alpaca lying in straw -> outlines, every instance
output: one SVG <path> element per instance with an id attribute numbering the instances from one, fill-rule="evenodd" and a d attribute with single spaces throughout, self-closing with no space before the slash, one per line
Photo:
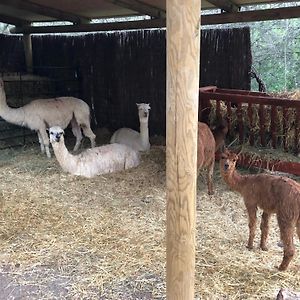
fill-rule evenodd
<path id="1" fill-rule="evenodd" d="M 72 174 L 87 177 L 124 170 L 138 166 L 140 162 L 139 156 L 139 152 L 125 145 L 119 144 L 111 144 L 86 150 L 78 155 L 73 155 L 68 152 L 64 142 L 64 133 L 63 129 L 57 126 L 49 128 L 50 139 L 55 155 L 59 163 L 63 170 Z"/>
<path id="2" fill-rule="evenodd" d="M 206 168 L 207 170 L 207 176 L 208 192 L 209 196 L 213 194 L 213 185 L 212 181 L 215 159 L 215 140 L 211 130 L 205 123 L 198 122 L 198 135 L 197 158 L 197 170 L 198 176 L 201 169 Z"/>
<path id="3" fill-rule="evenodd" d="M 238 192 L 243 196 L 245 205 L 247 209 L 249 218 L 249 233 L 248 248 L 252 249 L 255 236 L 256 222 L 256 213 L 259 206 L 263 211 L 261 225 L 261 234 L 260 249 L 267 250 L 266 242 L 269 230 L 269 221 L 271 214 L 276 213 L 282 242 L 284 247 L 284 254 L 283 259 L 278 269 L 282 271 L 286 270 L 295 253 L 295 248 L 293 240 L 294 229 L 297 228 L 297 234 L 300 240 L 300 185 L 292 179 L 285 177 L 266 174 L 248 175 L 240 175 L 235 168 L 239 156 L 226 150 L 222 155 L 220 162 L 220 168 L 221 174 L 227 184 L 234 190 Z"/>
<path id="4" fill-rule="evenodd" d="M 76 143 L 74 147 L 74 151 L 77 151 L 80 145 L 82 138 L 81 128 L 83 131 L 84 135 L 90 139 L 92 148 L 95 146 L 95 136 L 90 127 L 90 110 L 88 105 L 82 100 L 72 97 L 65 97 L 46 99 L 41 99 L 35 100 L 19 108 L 12 108 L 7 105 L 3 80 L 0 78 L 0 116 L 7 122 L 26 127 L 37 132 L 42 153 L 46 150 L 47 155 L 50 159 L 51 155 L 49 149 L 49 140 L 46 129 L 52 126 L 59 126 L 62 128 L 66 128 L 71 121 L 72 131 L 76 139 Z"/>
<path id="5" fill-rule="evenodd" d="M 125 144 L 138 151 L 146 151 L 150 149 L 149 135 L 148 124 L 150 105 L 143 103 L 137 103 L 139 117 L 140 125 L 140 133 L 134 130 L 129 128 L 123 128 L 119 129 L 113 134 L 111 138 L 110 143 L 114 143 Z"/>

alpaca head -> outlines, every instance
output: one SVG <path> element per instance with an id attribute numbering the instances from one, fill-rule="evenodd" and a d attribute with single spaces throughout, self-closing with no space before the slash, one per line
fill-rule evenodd
<path id="1" fill-rule="evenodd" d="M 147 123 L 148 121 L 150 108 L 150 104 L 142 103 L 136 103 L 137 107 L 138 107 L 138 111 L 140 123 Z"/>
<path id="2" fill-rule="evenodd" d="M 61 141 L 59 140 L 63 140 L 64 130 L 58 126 L 54 126 L 49 129 L 50 142 L 52 143 L 59 142 Z"/>
<path id="3" fill-rule="evenodd" d="M 231 173 L 235 170 L 236 164 L 238 160 L 238 155 L 234 153 L 227 150 L 225 150 L 224 153 L 222 153 L 220 161 L 220 167 L 221 171 L 223 174 L 227 174 Z"/>

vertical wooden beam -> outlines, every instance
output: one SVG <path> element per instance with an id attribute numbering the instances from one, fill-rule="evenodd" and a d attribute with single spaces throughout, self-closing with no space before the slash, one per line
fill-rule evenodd
<path id="1" fill-rule="evenodd" d="M 196 190 L 197 130 L 198 99 L 199 83 L 200 39 L 200 20 L 201 0 L 167 0 L 167 103 L 166 108 L 167 130 L 166 134 L 167 140 L 166 154 L 167 164 L 167 263 L 166 271 L 167 275 L 167 300 L 194 300 L 195 258 L 195 236 Z"/>
<path id="2" fill-rule="evenodd" d="M 23 42 L 25 55 L 26 69 L 28 73 L 32 73 L 33 71 L 33 61 L 32 50 L 32 46 L 31 35 L 29 34 L 24 34 L 23 37 Z"/>

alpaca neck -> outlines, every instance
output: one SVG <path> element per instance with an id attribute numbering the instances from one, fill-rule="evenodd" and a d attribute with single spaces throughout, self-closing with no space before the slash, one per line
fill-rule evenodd
<path id="1" fill-rule="evenodd" d="M 244 185 L 245 177 L 241 175 L 235 170 L 225 174 L 224 172 L 221 172 L 225 182 L 226 182 L 231 189 L 241 193 L 242 189 L 242 188 Z"/>
<path id="2" fill-rule="evenodd" d="M 140 134 L 141 140 L 143 145 L 146 146 L 149 144 L 149 135 L 148 122 L 140 122 Z"/>
<path id="3" fill-rule="evenodd" d="M 71 173 L 75 171 L 77 166 L 77 160 L 75 156 L 69 153 L 69 152 L 65 145 L 64 140 L 62 137 L 61 140 L 52 144 L 53 149 L 57 160 L 64 171 L 71 172 Z"/>
<path id="4" fill-rule="evenodd" d="M 22 126 L 27 125 L 23 122 L 25 122 L 25 117 L 24 110 L 21 106 L 21 108 L 12 108 L 7 105 L 6 97 L 5 93 L 3 89 L 1 89 L 0 94 L 0 116 L 6 121 L 10 123 Z"/>

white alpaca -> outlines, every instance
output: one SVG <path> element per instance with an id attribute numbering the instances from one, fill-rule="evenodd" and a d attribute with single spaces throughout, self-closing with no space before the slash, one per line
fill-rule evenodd
<path id="1" fill-rule="evenodd" d="M 119 129 L 113 134 L 111 138 L 110 143 L 116 143 L 123 144 L 127 145 L 136 150 L 141 151 L 146 151 L 150 149 L 149 134 L 148 124 L 150 105 L 143 103 L 137 103 L 139 117 L 140 125 L 140 133 L 134 130 L 129 128 L 123 128 Z"/>
<path id="2" fill-rule="evenodd" d="M 87 177 L 124 170 L 138 166 L 140 162 L 139 152 L 125 145 L 117 144 L 110 144 L 86 150 L 78 155 L 73 155 L 69 153 L 64 143 L 64 138 L 63 136 L 64 132 L 62 128 L 56 126 L 49 129 L 50 139 L 55 155 L 59 163 L 63 170 L 72 174 Z"/>
<path id="3" fill-rule="evenodd" d="M 90 127 L 90 110 L 88 105 L 83 100 L 72 97 L 65 97 L 35 100 L 19 108 L 12 108 L 7 105 L 6 97 L 3 80 L 0 78 L 0 116 L 8 122 L 21 126 L 26 127 L 37 132 L 42 153 L 46 150 L 47 155 L 50 159 L 51 155 L 49 149 L 49 140 L 46 129 L 52 126 L 59 126 L 65 129 L 71 121 L 72 131 L 76 139 L 76 143 L 74 147 L 74 151 L 77 151 L 80 145 L 82 138 L 81 128 L 83 131 L 84 135 L 90 139 L 92 148 L 95 146 L 95 136 Z"/>

